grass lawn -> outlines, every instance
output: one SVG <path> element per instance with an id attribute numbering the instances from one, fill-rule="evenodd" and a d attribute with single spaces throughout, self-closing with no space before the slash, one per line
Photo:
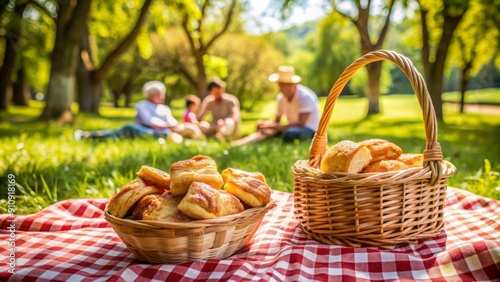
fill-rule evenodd
<path id="1" fill-rule="evenodd" d="M 102 107 L 101 116 L 78 115 L 76 123 L 63 125 L 33 121 L 41 112 L 43 104 L 35 101 L 30 107 L 10 107 L 8 112 L 0 114 L 0 181 L 5 188 L 10 177 L 14 177 L 16 184 L 16 214 L 33 213 L 57 201 L 72 198 L 111 197 L 115 191 L 136 177 L 136 173 L 142 165 L 149 165 L 168 171 L 170 164 L 175 161 L 189 158 L 197 154 L 209 155 L 216 160 L 220 171 L 228 166 L 253 171 L 261 171 L 274 190 L 293 192 L 293 177 L 289 169 L 296 160 L 308 158 L 310 142 L 291 144 L 283 144 L 278 140 L 238 147 L 234 147 L 212 140 L 202 141 L 186 140 L 183 144 L 163 143 L 153 138 L 113 141 L 74 141 L 72 134 L 75 129 L 93 130 L 108 128 L 117 128 L 132 121 L 135 113 L 133 109 Z M 473 113 L 459 114 L 457 105 L 445 104 L 445 121 L 438 125 L 439 131 L 438 139 L 442 147 L 444 157 L 457 167 L 458 173 L 447 182 L 449 186 L 458 187 L 491 198 L 500 199 L 500 192 L 496 188 L 500 186 L 500 144 L 498 140 L 500 135 L 500 115 Z M 330 145 L 345 139 L 359 141 L 371 138 L 384 138 L 397 144 L 406 152 L 422 152 L 425 146 L 425 133 L 421 111 L 414 95 L 391 95 L 380 98 L 382 114 L 365 117 L 367 100 L 359 98 L 340 98 L 333 112 L 328 133 Z M 248 134 L 253 132 L 257 120 L 273 118 L 275 101 L 271 100 L 262 105 L 262 111 L 258 113 L 243 113 L 242 134 Z M 7 213 L 7 187 L 0 191 L 0 212 Z M 175 101 L 172 106 L 174 116 L 180 119 L 183 112 L 183 101 Z M 324 105 L 324 97 L 320 102 Z"/>

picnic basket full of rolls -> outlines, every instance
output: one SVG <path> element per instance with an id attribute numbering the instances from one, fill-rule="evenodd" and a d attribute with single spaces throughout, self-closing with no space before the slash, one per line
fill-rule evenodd
<path id="1" fill-rule="evenodd" d="M 137 259 L 151 263 L 180 263 L 205 259 L 222 259 L 234 254 L 250 241 L 257 230 L 266 212 L 277 205 L 271 198 L 271 189 L 267 184 L 264 175 L 259 172 L 250 172 L 228 167 L 219 174 L 216 161 L 207 156 L 199 155 L 186 160 L 182 160 L 172 163 L 168 173 L 159 169 L 144 165 L 137 173 L 138 178 L 125 185 L 110 199 L 105 211 L 105 219 L 110 223 L 117 234 Z"/>
<path id="2" fill-rule="evenodd" d="M 354 247 L 373 246 L 387 248 L 392 248 L 402 243 L 415 243 L 420 239 L 436 236 L 443 228 L 443 216 L 448 178 L 455 174 L 456 169 L 449 161 L 444 161 L 440 145 L 437 140 L 437 124 L 434 109 L 425 82 L 409 59 L 393 51 L 380 50 L 369 53 L 359 58 L 346 68 L 329 92 L 319 126 L 310 148 L 309 160 L 299 160 L 291 167 L 294 178 L 294 200 L 295 216 L 304 232 L 321 243 Z M 357 142 L 345 140 L 328 147 L 327 142 L 327 128 L 335 103 L 343 88 L 355 72 L 367 64 L 383 60 L 387 60 L 397 65 L 408 77 L 422 109 L 426 138 L 424 153 L 404 152 L 398 145 L 387 140 L 374 138 Z"/>

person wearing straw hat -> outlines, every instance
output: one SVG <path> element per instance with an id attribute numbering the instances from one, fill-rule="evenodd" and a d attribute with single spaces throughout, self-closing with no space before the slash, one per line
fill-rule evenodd
<path id="1" fill-rule="evenodd" d="M 145 100 L 139 101 L 136 105 L 136 112 L 135 123 L 131 124 L 127 124 L 121 128 L 116 130 L 103 130 L 91 132 L 89 131 L 76 130 L 73 137 L 78 141 L 82 139 L 103 139 L 107 138 L 112 139 L 145 136 L 151 136 L 159 138 L 166 137 L 176 143 L 182 142 L 183 138 L 178 132 L 177 126 L 178 124 L 177 120 L 174 118 L 170 109 L 166 104 L 164 106 L 166 90 L 164 83 L 157 81 L 149 81 L 143 85 L 143 92 Z"/>
<path id="2" fill-rule="evenodd" d="M 233 95 L 225 93 L 225 82 L 215 77 L 208 85 L 207 88 L 209 95 L 203 99 L 197 117 L 200 122 L 200 128 L 204 135 L 208 137 L 213 136 L 220 140 L 229 141 L 233 140 L 238 135 L 240 119 L 240 107 L 239 100 Z M 203 117 L 209 112 L 211 115 L 211 122 L 203 121 Z"/>
<path id="3" fill-rule="evenodd" d="M 269 81 L 278 83 L 280 91 L 277 96 L 277 109 L 274 121 L 267 121 L 259 122 L 257 126 L 257 132 L 234 142 L 233 145 L 240 145 L 260 141 L 275 136 L 281 136 L 282 140 L 286 142 L 292 142 L 295 140 L 311 140 L 316 132 L 320 119 L 320 114 L 317 95 L 309 88 L 301 84 L 301 77 L 296 74 L 293 66 L 283 65 L 278 68 L 278 72 L 274 73 L 269 76 Z M 288 124 L 281 123 L 282 117 L 286 117 Z"/>

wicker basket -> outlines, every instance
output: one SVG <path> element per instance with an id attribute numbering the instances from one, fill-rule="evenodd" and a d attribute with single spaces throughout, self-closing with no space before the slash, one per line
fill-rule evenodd
<path id="1" fill-rule="evenodd" d="M 401 243 L 415 243 L 418 239 L 431 237 L 437 235 L 443 227 L 443 216 L 448 178 L 455 174 L 456 168 L 450 163 L 443 160 L 441 148 L 437 140 L 437 124 L 434 109 L 424 81 L 409 59 L 392 51 L 379 50 L 366 54 L 347 67 L 333 86 L 328 96 L 318 129 L 310 148 L 309 160 L 299 160 L 291 167 L 294 178 L 294 200 L 295 216 L 306 233 L 321 243 L 341 245 L 353 247 L 374 246 L 392 248 Z M 423 112 L 427 142 L 424 152 L 423 168 L 411 168 L 406 170 L 380 173 L 324 173 L 318 169 L 321 160 L 327 149 L 327 128 L 335 102 L 343 88 L 356 71 L 369 63 L 384 60 L 392 61 L 404 72 L 411 82 Z"/>
<path id="2" fill-rule="evenodd" d="M 276 206 L 276 202 L 272 201 L 265 206 L 257 208 L 250 208 L 240 213 L 213 219 L 195 221 L 187 223 L 179 223 L 160 221 L 123 219 L 110 215 L 106 207 L 105 214 L 105 219 L 110 223 L 117 234 L 138 260 L 146 261 L 153 264 L 166 263 L 181 263 L 205 259 L 220 259 L 228 257 L 240 250 L 243 246 L 249 242 L 258 228 L 266 212 Z"/>

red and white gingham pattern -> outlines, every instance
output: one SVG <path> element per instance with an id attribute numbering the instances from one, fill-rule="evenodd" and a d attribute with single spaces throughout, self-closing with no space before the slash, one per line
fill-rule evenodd
<path id="1" fill-rule="evenodd" d="M 35 214 L 16 217 L 16 263 L 15 274 L 8 273 L 9 249 L 7 242 L 10 235 L 9 227 L 12 219 L 9 215 L 1 215 L 0 248 L 0 280 L 17 281 L 133 281 L 214 281 L 218 280 L 231 281 L 347 281 L 428 280 L 443 281 L 500 281 L 500 202 L 449 187 L 445 210 L 445 230 L 434 238 L 423 240 L 415 245 L 406 245 L 390 250 L 371 247 L 363 248 L 353 248 L 320 244 L 306 236 L 293 216 L 293 194 L 274 191 L 273 197 L 279 205 L 267 213 L 259 229 L 251 242 L 235 255 L 223 260 L 206 260 L 175 265 L 170 264 L 152 265 L 137 261 L 103 218 L 103 210 L 107 199 L 78 199 L 59 202 Z"/>

